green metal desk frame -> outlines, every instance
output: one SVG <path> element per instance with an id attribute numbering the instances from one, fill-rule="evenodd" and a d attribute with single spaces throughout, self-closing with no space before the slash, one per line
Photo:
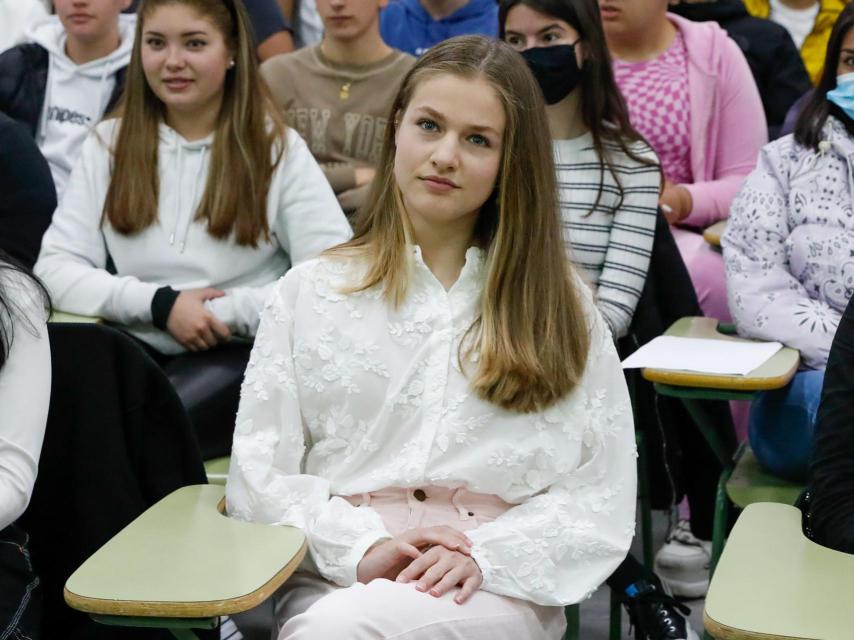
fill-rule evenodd
<path id="1" fill-rule="evenodd" d="M 744 448 L 740 448 L 733 457 L 729 455 L 716 425 L 703 410 L 701 400 L 753 400 L 760 392 L 781 388 L 787 385 L 796 372 L 800 361 L 798 351 L 784 347 L 768 361 L 746 376 L 731 376 L 647 369 L 643 369 L 643 377 L 654 383 L 657 394 L 680 399 L 723 468 L 717 487 L 713 531 L 713 542 L 710 575 L 713 575 L 718 560 L 722 552 L 726 534 L 727 484 Z M 722 325 L 712 318 L 681 318 L 666 331 L 664 335 L 731 341 L 745 340 L 731 335 L 734 331 L 732 325 Z"/>

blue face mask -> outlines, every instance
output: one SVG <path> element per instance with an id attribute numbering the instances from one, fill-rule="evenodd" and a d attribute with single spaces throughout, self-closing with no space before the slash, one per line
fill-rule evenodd
<path id="1" fill-rule="evenodd" d="M 848 117 L 854 120 L 854 73 L 848 73 L 843 75 L 837 76 L 837 87 L 826 94 L 827 100 L 836 105 L 843 110 Z"/>

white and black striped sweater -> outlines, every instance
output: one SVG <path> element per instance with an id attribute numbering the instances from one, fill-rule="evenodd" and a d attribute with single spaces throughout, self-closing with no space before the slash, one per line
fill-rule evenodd
<path id="1" fill-rule="evenodd" d="M 660 186 L 659 168 L 641 163 L 630 158 L 615 145 L 606 145 L 623 190 L 622 204 L 616 208 L 620 200 L 620 191 L 614 177 L 607 168 L 602 173 L 599 157 L 593 147 L 591 134 L 587 134 L 568 140 L 555 140 L 553 144 L 565 246 L 574 264 L 582 269 L 595 293 L 597 305 L 616 339 L 626 335 L 646 278 L 653 242 Z M 635 143 L 631 148 L 638 156 L 658 162 L 654 153 L 645 143 Z M 593 211 L 600 188 L 601 198 Z"/>

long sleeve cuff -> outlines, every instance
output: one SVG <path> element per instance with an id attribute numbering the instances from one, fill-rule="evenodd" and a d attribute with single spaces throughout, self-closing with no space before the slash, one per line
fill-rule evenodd
<path id="1" fill-rule="evenodd" d="M 156 328 L 166 331 L 167 326 L 167 322 L 172 309 L 179 294 L 179 292 L 168 286 L 157 289 L 153 297 L 151 303 L 152 323 Z"/>

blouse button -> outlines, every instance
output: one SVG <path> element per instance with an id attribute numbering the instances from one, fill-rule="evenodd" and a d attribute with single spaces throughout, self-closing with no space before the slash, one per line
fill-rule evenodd
<path id="1" fill-rule="evenodd" d="M 413 497 L 417 500 L 421 502 L 425 501 L 427 496 L 425 492 L 421 489 L 416 489 L 413 493 Z"/>

